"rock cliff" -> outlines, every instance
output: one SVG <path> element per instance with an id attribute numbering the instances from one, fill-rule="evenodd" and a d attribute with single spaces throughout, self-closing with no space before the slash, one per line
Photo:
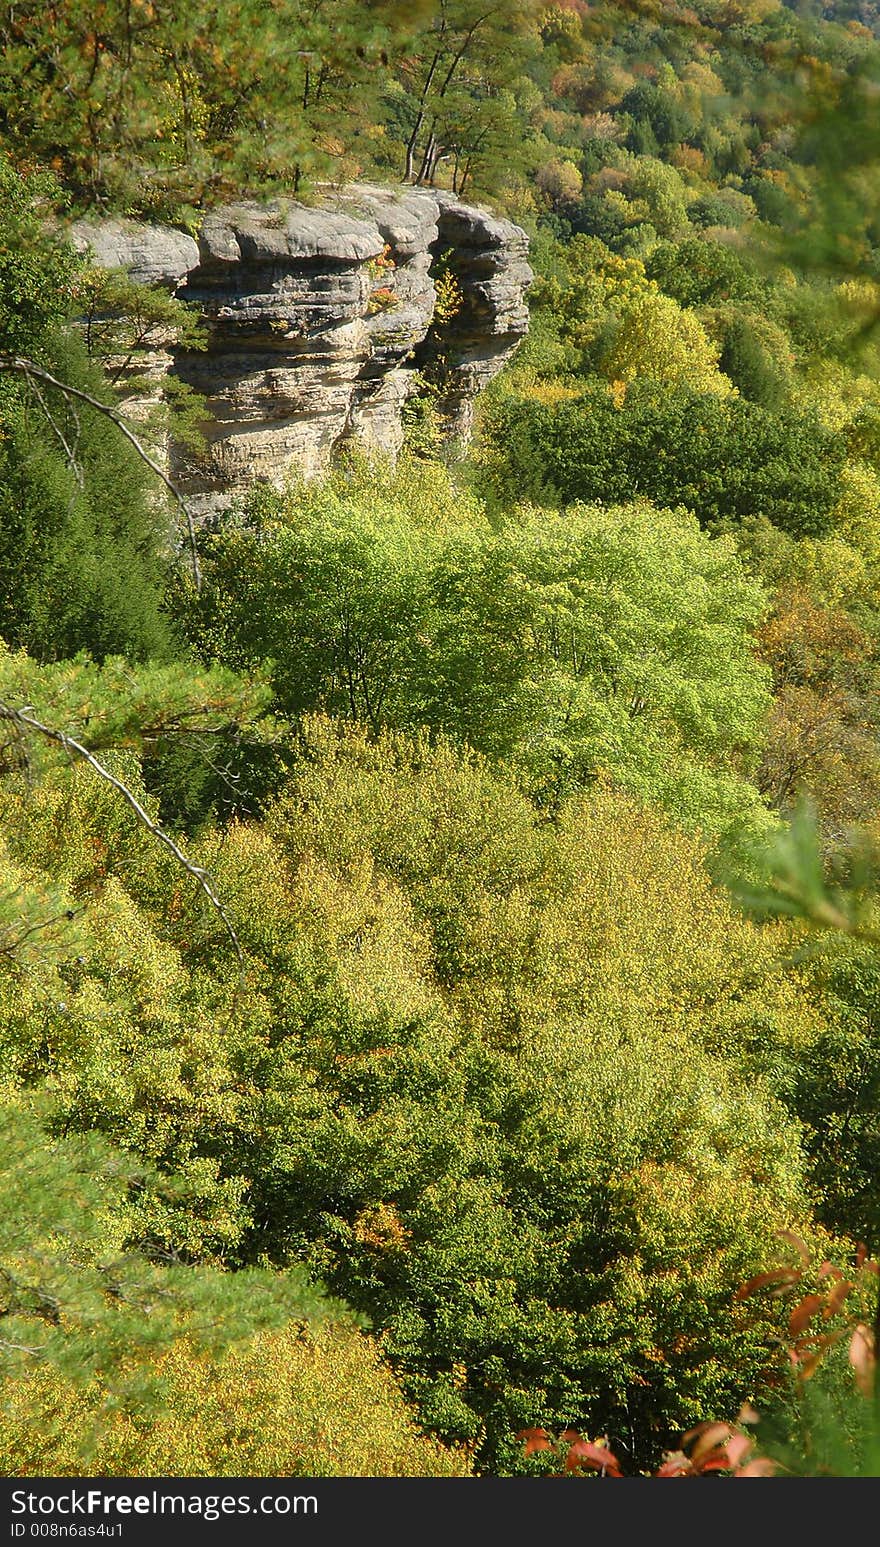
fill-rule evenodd
<path id="1" fill-rule="evenodd" d="M 208 349 L 203 353 L 177 351 L 160 362 L 206 397 L 206 455 L 175 467 L 176 477 L 193 508 L 211 506 L 260 478 L 279 483 L 292 465 L 308 476 L 325 466 L 333 450 L 349 439 L 394 455 L 403 441 L 402 408 L 422 375 L 436 383 L 439 411 L 449 436 L 468 437 L 476 395 L 499 370 L 527 329 L 526 289 L 531 280 L 525 234 L 518 226 L 442 192 L 354 185 L 324 196 L 317 207 L 285 202 L 241 202 L 211 211 L 194 239 L 173 229 L 119 220 L 79 221 L 71 229 L 72 240 L 101 266 L 125 268 L 135 280 L 164 286 L 198 308 L 208 330 Z"/>

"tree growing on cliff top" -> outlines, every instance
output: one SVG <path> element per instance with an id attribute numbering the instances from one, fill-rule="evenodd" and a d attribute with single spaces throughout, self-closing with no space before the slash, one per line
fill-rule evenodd
<path id="1" fill-rule="evenodd" d="M 53 168 L 80 202 L 162 211 L 248 188 L 279 184 L 296 191 L 306 179 L 334 172 L 354 147 L 359 129 L 375 121 L 375 95 L 392 37 L 411 24 L 413 8 L 396 0 L 314 0 L 222 0 L 59 0 L 49 7 L 25 2 L 0 14 L 0 133 L 23 153 Z"/>
<path id="2" fill-rule="evenodd" d="M 540 0 L 441 0 L 433 7 L 428 23 L 409 40 L 404 56 L 397 58 L 390 100 L 401 120 L 405 137 L 403 180 L 433 184 L 441 161 L 452 161 L 454 186 L 462 192 L 470 177 L 474 162 L 497 149 L 499 140 L 504 140 L 508 164 L 516 146 L 516 116 L 511 102 L 505 111 L 504 93 L 537 43 L 536 22 L 541 9 Z"/>

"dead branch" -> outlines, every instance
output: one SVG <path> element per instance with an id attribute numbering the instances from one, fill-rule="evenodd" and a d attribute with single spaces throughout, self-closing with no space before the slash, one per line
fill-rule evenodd
<path id="1" fill-rule="evenodd" d="M 23 376 L 36 391 L 35 382 L 41 381 L 57 389 L 67 398 L 84 402 L 113 422 L 144 462 L 166 487 L 183 513 L 187 526 L 194 580 L 197 591 L 201 591 L 201 576 L 194 524 L 190 510 L 178 489 L 159 464 L 150 454 L 119 413 L 89 393 L 62 381 L 29 358 L 0 354 L 0 371 L 9 371 Z"/>
<path id="2" fill-rule="evenodd" d="M 187 874 L 193 878 L 223 923 L 235 950 L 239 966 L 240 985 L 244 983 L 245 964 L 243 951 L 236 931 L 208 870 L 190 860 L 172 837 L 152 819 L 144 807 L 127 785 L 113 774 L 83 745 L 65 732 L 50 726 L 36 718 L 29 706 L 18 709 L 0 701 L 0 719 L 9 722 L 20 730 L 37 734 L 61 747 L 72 760 L 74 756 L 85 761 L 97 775 L 121 796 L 143 827 L 167 849 Z"/>

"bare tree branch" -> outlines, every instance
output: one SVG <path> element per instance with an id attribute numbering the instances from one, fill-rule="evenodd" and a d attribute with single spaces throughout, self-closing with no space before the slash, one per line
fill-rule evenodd
<path id="1" fill-rule="evenodd" d="M 107 769 L 86 747 L 65 732 L 50 726 L 36 718 L 29 706 L 17 708 L 0 701 L 0 720 L 4 720 L 23 731 L 37 734 L 61 747 L 69 756 L 81 758 L 108 784 L 120 795 L 146 830 L 168 850 L 188 875 L 193 878 L 221 920 L 233 945 L 238 960 L 240 986 L 244 983 L 245 963 L 243 951 L 236 930 L 220 897 L 209 871 L 190 860 L 172 837 L 152 819 L 142 804 L 127 786 Z"/>
<path id="2" fill-rule="evenodd" d="M 6 955 L 13 956 L 23 943 L 34 934 L 63 921 L 69 922 L 85 911 L 82 907 L 77 909 L 67 909 L 62 913 L 49 918 L 39 920 L 25 929 L 12 939 L 8 939 L 8 931 L 0 932 L 0 955 Z M 8 901 L 10 895 L 14 896 L 22 888 L 15 888 L 12 894 L 8 894 L 4 900 Z"/>
<path id="3" fill-rule="evenodd" d="M 0 1348 L 6 1349 L 17 1352 L 21 1352 L 39 1358 L 45 1356 L 45 1349 L 23 1344 L 5 1339 L 0 1339 Z"/>
<path id="4" fill-rule="evenodd" d="M 84 487 L 84 481 L 82 471 L 77 461 L 73 450 L 69 444 L 60 426 L 53 416 L 45 396 L 40 389 L 36 380 L 29 378 L 28 383 L 46 419 L 53 431 L 61 446 L 68 464 L 75 478 L 78 488 L 82 491 Z"/>
<path id="5" fill-rule="evenodd" d="M 9 371 L 23 376 L 36 391 L 35 382 L 41 381 L 57 389 L 68 398 L 84 402 L 112 421 L 146 464 L 167 488 L 184 515 L 188 532 L 194 581 L 197 591 L 201 591 L 201 576 L 194 525 L 191 513 L 180 492 L 161 466 L 149 453 L 118 412 L 89 393 L 62 381 L 29 358 L 0 354 L 0 371 Z"/>

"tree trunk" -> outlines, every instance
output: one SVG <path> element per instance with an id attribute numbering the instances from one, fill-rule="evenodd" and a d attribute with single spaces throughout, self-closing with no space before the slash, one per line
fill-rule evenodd
<path id="1" fill-rule="evenodd" d="M 432 126 L 426 145 L 417 181 L 419 185 L 424 185 L 429 179 L 434 164 L 434 160 L 437 149 L 437 143 Z"/>
<path id="2" fill-rule="evenodd" d="M 427 97 L 441 57 L 438 51 L 434 56 L 422 89 L 416 121 L 407 143 L 404 181 L 413 181 L 413 176 L 419 135 L 425 118 Z"/>

